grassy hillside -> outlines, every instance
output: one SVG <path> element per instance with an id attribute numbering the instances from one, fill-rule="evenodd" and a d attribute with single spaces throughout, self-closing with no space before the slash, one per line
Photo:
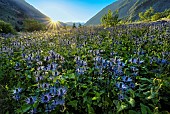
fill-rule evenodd
<path id="1" fill-rule="evenodd" d="M 10 23 L 17 29 L 22 26 L 23 22 L 24 19 L 28 18 L 32 18 L 36 20 L 41 21 L 41 22 L 44 21 L 45 17 L 47 19 L 48 17 L 43 14 L 39 11 L 29 4 L 24 0 L 0 0 L 0 19 Z"/>
<path id="2" fill-rule="evenodd" d="M 119 15 L 122 20 L 122 18 L 125 19 L 134 21 L 139 19 L 139 15 L 138 17 L 139 12 L 143 12 L 151 7 L 153 7 L 156 13 L 157 12 L 161 12 L 165 10 L 165 9 L 169 9 L 170 7 L 170 1 L 168 0 L 119 0 L 115 2 L 110 5 L 109 5 L 103 9 L 88 21 L 87 21 L 85 25 L 95 25 L 100 24 L 100 20 L 103 15 L 106 14 L 109 9 L 113 11 L 113 12 L 117 10 L 119 10 Z"/>

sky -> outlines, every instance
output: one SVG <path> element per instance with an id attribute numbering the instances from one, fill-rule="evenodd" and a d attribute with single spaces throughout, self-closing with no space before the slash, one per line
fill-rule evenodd
<path id="1" fill-rule="evenodd" d="M 114 2 L 116 0 L 26 0 L 26 1 L 40 11 L 44 14 L 51 18 L 54 21 L 71 22 L 86 22 L 101 10 L 108 5 Z"/>

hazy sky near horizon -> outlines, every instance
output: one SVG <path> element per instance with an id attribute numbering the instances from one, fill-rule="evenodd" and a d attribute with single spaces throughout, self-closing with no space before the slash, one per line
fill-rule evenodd
<path id="1" fill-rule="evenodd" d="M 44 14 L 51 18 L 51 19 L 55 21 L 70 22 L 85 22 L 87 21 L 101 10 L 108 5 L 112 3 L 117 0 L 26 0 L 26 1 L 40 11 Z"/>

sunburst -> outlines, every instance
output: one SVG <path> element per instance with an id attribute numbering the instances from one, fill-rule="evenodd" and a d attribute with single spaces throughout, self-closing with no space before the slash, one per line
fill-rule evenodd
<path id="1" fill-rule="evenodd" d="M 55 21 L 51 19 L 52 20 L 48 20 L 46 24 L 47 24 L 47 28 L 50 29 L 55 30 L 60 28 L 61 26 L 60 22 L 59 21 Z"/>

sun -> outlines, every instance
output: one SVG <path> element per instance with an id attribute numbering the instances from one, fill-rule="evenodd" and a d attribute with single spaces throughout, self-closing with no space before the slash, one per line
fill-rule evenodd
<path id="1" fill-rule="evenodd" d="M 54 24 L 58 21 L 50 20 L 51 23 Z"/>
<path id="2" fill-rule="evenodd" d="M 48 29 L 52 29 L 55 30 L 60 28 L 61 26 L 60 22 L 59 21 L 55 21 L 51 19 L 47 22 L 47 25 Z"/>

